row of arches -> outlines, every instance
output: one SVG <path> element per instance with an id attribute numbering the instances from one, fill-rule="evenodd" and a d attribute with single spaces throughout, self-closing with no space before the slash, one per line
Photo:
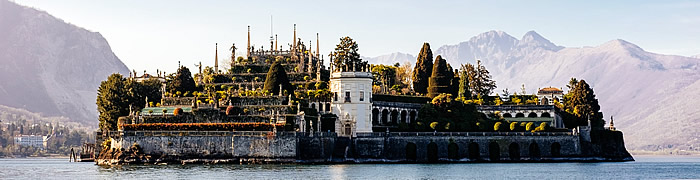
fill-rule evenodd
<path id="1" fill-rule="evenodd" d="M 400 110 L 395 109 L 391 110 L 387 109 L 380 110 L 379 108 L 373 108 L 372 113 L 372 125 L 396 125 L 400 123 L 404 123 L 408 124 L 416 120 L 417 112 L 414 110 Z"/>
<path id="2" fill-rule="evenodd" d="M 547 112 L 541 113 L 539 116 L 538 114 L 534 112 L 531 112 L 527 114 L 527 117 L 531 118 L 542 117 L 551 117 L 551 114 Z M 515 115 L 514 115 L 511 113 L 505 113 L 504 112 L 503 117 L 510 118 L 514 117 L 517 118 L 526 117 L 524 113 L 515 113 Z"/>
<path id="3" fill-rule="evenodd" d="M 501 161 L 501 148 L 498 143 L 494 142 L 488 143 L 488 160 L 493 161 Z M 521 148 L 518 143 L 513 142 L 508 145 L 508 160 L 513 161 L 518 161 L 522 160 Z M 429 162 L 438 162 L 438 145 L 434 142 L 429 142 L 427 146 L 426 156 Z M 539 144 L 535 142 L 528 144 L 528 156 L 530 160 L 540 160 L 542 152 Z M 467 158 L 474 160 L 481 160 L 481 157 L 478 143 L 473 142 L 468 144 L 467 151 Z M 457 160 L 457 159 L 465 158 L 460 155 L 460 148 L 458 144 L 452 142 L 448 144 L 448 158 Z M 415 143 L 408 142 L 405 148 L 406 159 L 414 161 L 418 158 L 416 152 L 417 147 Z M 551 157 L 557 157 L 561 156 L 561 145 L 557 142 L 553 142 L 549 147 Z"/>

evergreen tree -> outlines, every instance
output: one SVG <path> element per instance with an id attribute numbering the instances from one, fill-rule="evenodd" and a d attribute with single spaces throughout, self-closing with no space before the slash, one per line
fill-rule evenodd
<path id="1" fill-rule="evenodd" d="M 471 98 L 471 94 L 469 86 L 469 75 L 467 69 L 466 71 L 467 67 L 464 65 L 461 66 L 461 70 L 459 73 L 459 80 L 457 97 L 461 99 L 469 99 Z"/>
<path id="2" fill-rule="evenodd" d="M 454 95 L 453 96 L 453 97 L 457 97 L 458 96 L 459 88 L 460 85 L 459 84 L 460 81 L 459 72 L 457 69 L 454 69 L 454 71 L 451 71 L 452 79 L 450 87 L 451 91 L 450 94 Z M 451 66 L 450 67 L 448 63 L 449 70 L 453 70 Z"/>
<path id="3" fill-rule="evenodd" d="M 280 86 L 281 85 L 282 85 L 282 89 L 288 91 L 286 92 L 291 93 L 293 92 L 293 88 L 287 76 L 287 74 L 285 70 L 282 66 L 280 61 L 275 61 L 271 66 L 267 74 L 263 89 L 263 91 L 267 91 L 272 93 L 276 95 L 279 94 Z"/>
<path id="4" fill-rule="evenodd" d="M 589 119 L 591 122 L 591 126 L 597 128 L 602 128 L 605 123 L 602 112 L 600 112 L 600 105 L 591 87 L 587 84 L 585 80 L 579 80 L 573 87 L 565 97 L 564 107 L 567 113 L 574 115 L 578 119 L 575 121 L 577 125 L 587 125 Z M 575 78 L 574 80 L 573 77 L 571 82 L 575 82 Z"/>
<path id="5" fill-rule="evenodd" d="M 169 82 L 167 86 L 167 88 L 170 93 L 174 93 L 178 91 L 182 92 L 191 91 L 196 91 L 196 85 L 189 69 L 184 66 L 180 66 L 180 67 L 177 71 L 174 76 L 170 76 Z"/>
<path id="6" fill-rule="evenodd" d="M 333 61 L 334 68 L 339 69 L 344 69 L 344 71 L 361 71 L 367 65 L 367 61 L 362 61 L 358 52 L 358 46 L 356 42 L 352 38 L 348 37 L 340 38 L 340 43 L 336 47 L 334 51 L 329 55 L 332 57 Z"/>
<path id="7" fill-rule="evenodd" d="M 461 90 L 464 92 L 471 92 L 472 97 L 479 96 L 488 96 L 496 87 L 495 81 L 492 80 L 488 70 L 483 66 L 481 65 L 481 61 L 477 59 L 477 65 L 475 66 L 469 63 L 461 67 L 464 74 L 467 78 L 467 82 L 465 88 L 468 87 L 468 91 L 467 89 Z"/>
<path id="8" fill-rule="evenodd" d="M 149 102 L 160 102 L 162 96 L 161 89 L 162 83 L 155 78 L 151 78 L 141 82 L 137 82 L 131 79 L 125 81 L 125 88 L 127 95 L 128 99 L 128 103 L 132 105 L 133 110 L 138 110 L 144 108 L 146 103 L 145 101 L 147 96 Z"/>
<path id="9" fill-rule="evenodd" d="M 428 93 L 429 98 L 433 98 L 443 93 L 451 93 L 452 91 L 451 87 L 452 79 L 454 76 L 451 69 L 449 69 L 448 65 L 445 60 L 439 54 L 433 63 L 432 74 L 429 80 Z"/>
<path id="10" fill-rule="evenodd" d="M 376 65 L 372 67 L 371 71 L 373 75 L 376 79 L 374 84 L 380 86 L 382 91 L 382 93 L 387 93 L 391 87 L 395 84 L 396 84 L 396 70 L 397 68 L 393 66 L 381 65 Z"/>
<path id="11" fill-rule="evenodd" d="M 476 80 L 479 88 L 474 90 L 478 93 L 476 95 L 487 96 L 492 93 L 492 92 L 496 87 L 495 81 L 492 80 L 488 70 L 482 65 L 480 60 L 477 60 L 477 73 Z"/>
<path id="12" fill-rule="evenodd" d="M 100 129 L 107 130 L 117 130 L 117 121 L 120 116 L 124 116 L 128 115 L 129 111 L 129 104 L 128 100 L 129 98 L 126 91 L 124 87 L 126 79 L 119 74 L 115 73 L 115 74 L 110 75 L 106 81 L 102 81 L 98 89 L 97 98 L 96 102 L 99 114 L 99 125 Z"/>
<path id="13" fill-rule="evenodd" d="M 423 45 L 418 55 L 416 63 L 414 67 L 412 78 L 413 82 L 413 88 L 415 92 L 422 94 L 428 93 L 429 79 L 432 74 L 433 62 L 432 64 L 433 56 L 432 51 L 431 51 L 429 43 L 425 42 Z"/>

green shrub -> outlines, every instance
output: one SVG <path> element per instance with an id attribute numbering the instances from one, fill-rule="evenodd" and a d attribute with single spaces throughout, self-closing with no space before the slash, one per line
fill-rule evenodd
<path id="1" fill-rule="evenodd" d="M 517 122 L 514 122 L 510 123 L 510 130 L 512 131 L 516 131 L 518 127 L 518 123 Z"/>
<path id="2" fill-rule="evenodd" d="M 430 122 L 430 127 L 435 130 L 438 124 L 438 122 L 432 122 L 431 124 Z"/>
<path id="3" fill-rule="evenodd" d="M 501 130 L 502 122 L 496 122 L 494 125 L 494 131 L 500 131 Z"/>
<path id="4" fill-rule="evenodd" d="M 532 131 L 534 127 L 534 123 L 532 122 L 528 122 L 526 126 L 526 131 Z"/>

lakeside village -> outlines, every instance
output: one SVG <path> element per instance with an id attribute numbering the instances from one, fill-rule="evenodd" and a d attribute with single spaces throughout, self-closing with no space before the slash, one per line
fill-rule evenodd
<path id="1" fill-rule="evenodd" d="M 376 163 L 518 161 L 622 161 L 633 160 L 625 148 L 621 132 L 615 130 L 612 117 L 607 128 L 593 91 L 585 81 L 572 78 L 567 86 L 568 92 L 552 87 L 543 87 L 533 94 L 504 91 L 499 95 L 493 91 L 496 87 L 487 70 L 478 60 L 476 64 L 464 64 L 454 68 L 439 55 L 434 58 L 429 43 L 424 43 L 413 68 L 410 64 L 374 65 L 360 59 L 358 42 L 344 36 L 328 56 L 330 67 L 324 66 L 325 57 L 319 52 L 318 33 L 316 39 L 316 49 L 297 38 L 295 24 L 293 41 L 285 50 L 271 37 L 269 48 L 250 46 L 250 26 L 245 55 L 236 56 L 236 45 L 230 46 L 230 69 L 219 69 L 218 44 L 213 67 L 203 67 L 200 62 L 194 74 L 186 66 L 180 66 L 176 73 L 138 74 L 134 71 L 127 78 L 115 73 L 100 84 L 97 100 L 100 128 L 96 135 L 96 144 L 82 151 L 99 164 L 183 163 Z"/>

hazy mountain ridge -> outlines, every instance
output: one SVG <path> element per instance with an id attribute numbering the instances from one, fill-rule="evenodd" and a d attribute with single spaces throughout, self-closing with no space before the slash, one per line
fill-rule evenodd
<path id="1" fill-rule="evenodd" d="M 102 35 L 67 23 L 50 15 L 45 12 L 22 6 L 4 0 L 0 0 L 0 62 L 4 64 L 0 69 L 0 103 L 4 105 L 25 109 L 51 116 L 65 116 L 74 121 L 92 125 L 96 124 L 97 115 L 95 101 L 97 88 L 100 82 L 112 73 L 128 74 L 129 70 L 113 53 L 109 45 Z"/>
<path id="2" fill-rule="evenodd" d="M 388 54 L 387 55 L 383 55 L 375 57 L 366 57 L 362 56 L 361 58 L 373 64 L 378 64 L 393 65 L 396 63 L 404 64 L 402 63 L 408 62 L 412 64 L 415 64 L 416 58 L 416 56 L 410 54 L 398 52 L 394 53 Z"/>
<path id="3" fill-rule="evenodd" d="M 528 32 L 519 40 L 502 31 L 488 31 L 456 45 L 445 45 L 433 50 L 434 56 L 441 55 L 455 68 L 464 63 L 475 63 L 475 59 L 480 59 L 491 72 L 498 86 L 496 93 L 501 93 L 502 89 L 507 88 L 512 92 L 520 92 L 521 85 L 525 84 L 528 93 L 533 93 L 539 88 L 548 86 L 565 87 L 571 77 L 584 79 L 592 85 L 601 104 L 607 122 L 612 114 L 615 118 L 616 127 L 625 132 L 625 137 L 628 148 L 639 150 L 700 150 L 700 130 L 693 128 L 695 124 L 700 123 L 700 111 L 696 105 L 688 104 L 687 101 L 700 98 L 700 59 L 671 55 L 662 55 L 645 51 L 635 44 L 619 39 L 609 41 L 594 47 L 566 47 L 558 46 L 533 31 Z M 404 59 L 393 60 L 382 59 L 386 62 L 393 62 Z"/>

